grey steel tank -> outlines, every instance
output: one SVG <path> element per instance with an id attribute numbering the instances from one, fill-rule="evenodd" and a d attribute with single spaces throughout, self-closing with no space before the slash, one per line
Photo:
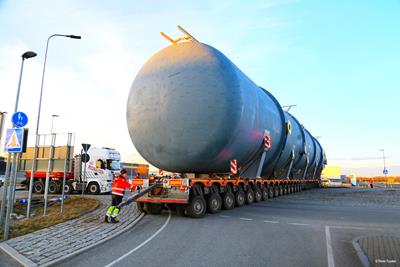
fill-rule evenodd
<path id="1" fill-rule="evenodd" d="M 218 50 L 208 45 L 194 42 L 187 42 L 172 45 L 160 51 L 150 58 L 137 75 L 132 85 L 127 104 L 127 120 L 130 136 L 137 150 L 148 162 L 157 167 L 171 172 L 192 173 L 226 173 L 230 171 L 229 165 L 230 159 L 237 159 L 241 177 L 256 177 L 264 149 L 263 137 L 265 133 L 271 135 L 272 147 L 265 154 L 265 160 L 262 169 L 261 177 L 287 178 L 311 178 L 319 175 L 326 162 L 326 158 L 321 146 L 301 124 L 290 113 L 284 113 L 277 100 L 266 90 L 256 85 L 225 56 Z"/>
<path id="2" fill-rule="evenodd" d="M 285 144 L 278 161 L 275 164 L 273 175 L 273 177 L 280 178 L 290 178 L 293 170 L 304 170 L 307 164 L 306 157 L 303 156 L 305 151 L 305 136 L 304 131 L 302 126 L 295 117 L 288 112 L 284 111 L 285 115 L 286 127 L 286 135 Z"/>
<path id="3" fill-rule="evenodd" d="M 238 165 L 245 165 L 254 160 L 263 148 L 263 136 L 266 129 L 269 133 L 272 140 L 272 147 L 267 153 L 264 166 L 267 166 L 264 172 L 271 170 L 271 162 L 277 161 L 285 141 L 285 121 L 284 114 L 279 104 L 273 96 L 260 88 L 241 71 L 224 55 L 216 49 L 206 44 L 191 42 L 186 42 L 169 46 L 152 56 L 139 71 L 132 85 L 127 104 L 127 120 L 129 132 L 134 145 L 143 158 L 156 167 L 173 172 L 210 173 L 228 173 L 230 159 L 238 159 Z"/>

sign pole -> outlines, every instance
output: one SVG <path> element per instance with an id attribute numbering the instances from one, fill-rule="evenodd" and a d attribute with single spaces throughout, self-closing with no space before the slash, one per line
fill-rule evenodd
<path id="1" fill-rule="evenodd" d="M 9 234 L 9 227 L 11 219 L 10 217 L 11 213 L 11 206 L 13 205 L 11 196 L 13 191 L 12 189 L 13 189 L 12 185 L 14 184 L 13 180 L 16 171 L 15 167 L 16 153 L 13 153 L 13 164 L 12 166 L 10 183 L 8 187 L 8 194 L 7 207 L 5 220 L 4 229 L 4 233 L 3 240 L 8 240 Z"/>
<path id="2" fill-rule="evenodd" d="M 10 153 L 8 153 L 7 163 L 6 168 L 5 179 L 3 188 L 2 201 L 1 205 L 0 224 L 1 227 L 4 227 L 5 217 L 5 213 L 7 205 L 6 203 L 7 201 L 8 188 L 9 188 L 10 181 L 11 163 L 12 154 Z"/>
<path id="3" fill-rule="evenodd" d="M 50 176 L 50 172 L 53 166 L 52 165 L 54 154 L 54 148 L 55 144 L 56 134 L 51 134 L 52 136 L 52 140 L 50 149 L 49 154 L 48 166 L 46 174 L 45 186 L 44 199 L 44 211 L 43 216 L 47 215 L 48 197 L 48 191 Z"/>
<path id="4" fill-rule="evenodd" d="M 69 158 L 70 154 L 70 150 L 72 135 L 71 133 L 68 133 L 68 137 L 66 150 L 66 154 L 64 162 L 64 170 L 62 187 L 62 191 L 61 206 L 61 213 L 63 213 L 64 207 L 64 201 L 65 189 L 66 179 L 67 165 L 67 161 Z"/>

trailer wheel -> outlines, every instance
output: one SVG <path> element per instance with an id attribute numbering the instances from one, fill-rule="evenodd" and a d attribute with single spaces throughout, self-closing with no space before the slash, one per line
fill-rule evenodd
<path id="1" fill-rule="evenodd" d="M 176 208 L 176 212 L 178 216 L 185 217 L 186 215 L 186 210 L 185 205 L 179 204 L 178 204 L 174 207 Z"/>
<path id="2" fill-rule="evenodd" d="M 44 192 L 44 185 L 42 181 L 40 180 L 36 180 L 38 181 L 34 181 L 33 186 L 33 192 L 39 194 L 43 194 Z"/>
<path id="3" fill-rule="evenodd" d="M 254 192 L 254 202 L 256 202 L 257 203 L 262 201 L 263 199 L 263 197 L 261 189 L 258 187 L 257 187 Z"/>
<path id="4" fill-rule="evenodd" d="M 136 202 L 136 204 L 137 208 L 140 212 L 145 213 L 144 207 L 144 203 L 140 202 Z"/>
<path id="5" fill-rule="evenodd" d="M 203 197 L 198 195 L 193 197 L 187 206 L 186 210 L 189 217 L 196 218 L 200 218 L 204 216 L 206 209 L 206 203 Z"/>
<path id="6" fill-rule="evenodd" d="M 221 196 L 217 193 L 211 193 L 207 198 L 207 212 L 212 213 L 217 213 L 221 210 L 222 206 L 222 200 Z"/>
<path id="7" fill-rule="evenodd" d="M 245 194 L 241 188 L 239 190 L 235 192 L 235 205 L 238 207 L 240 207 L 244 205 L 246 201 L 246 197 Z"/>
<path id="8" fill-rule="evenodd" d="M 268 195 L 268 189 L 264 186 L 262 189 L 262 199 L 263 201 L 267 200 L 269 196 Z"/>
<path id="9" fill-rule="evenodd" d="M 222 197 L 223 209 L 228 210 L 233 209 L 235 205 L 235 198 L 234 194 L 228 191 L 229 192 L 224 193 Z"/>
<path id="10" fill-rule="evenodd" d="M 286 185 L 282 185 L 283 189 L 283 195 L 287 195 L 288 193 L 288 186 Z"/>
<path id="11" fill-rule="evenodd" d="M 74 190 L 72 182 L 68 181 L 67 180 L 64 186 L 64 192 L 65 194 L 69 194 L 73 193 Z"/>
<path id="12" fill-rule="evenodd" d="M 253 203 L 255 198 L 254 193 L 254 191 L 250 188 L 246 191 L 245 195 L 246 193 L 246 204 L 251 204 Z"/>
<path id="13" fill-rule="evenodd" d="M 272 185 L 268 185 L 268 198 L 273 198 L 274 196 L 274 187 Z"/>
<path id="14" fill-rule="evenodd" d="M 54 181 L 50 181 L 48 187 L 48 193 L 51 194 L 57 194 L 59 190 L 59 188 L 58 184 Z"/>
<path id="15" fill-rule="evenodd" d="M 100 193 L 100 185 L 99 187 L 98 183 L 94 182 L 91 182 L 87 187 L 88 192 L 91 194 L 96 195 Z"/>
<path id="16" fill-rule="evenodd" d="M 144 208 L 149 214 L 155 214 L 153 215 L 160 214 L 162 211 L 163 206 L 161 204 L 149 203 L 145 203 Z"/>
<path id="17" fill-rule="evenodd" d="M 282 196 L 284 191 L 283 189 L 283 185 L 279 184 L 281 185 L 278 185 L 279 191 L 279 196 Z"/>
<path id="18" fill-rule="evenodd" d="M 280 190 L 279 185 L 274 185 L 274 197 L 278 197 L 280 194 Z"/>

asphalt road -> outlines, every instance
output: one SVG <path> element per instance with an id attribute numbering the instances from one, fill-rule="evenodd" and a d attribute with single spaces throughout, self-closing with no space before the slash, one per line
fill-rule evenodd
<path id="1" fill-rule="evenodd" d="M 226 211 L 200 219 L 183 218 L 167 211 L 158 216 L 146 215 L 140 223 L 128 232 L 86 252 L 64 262 L 58 266 L 194 266 L 361 266 L 351 241 L 358 236 L 376 233 L 400 233 L 400 190 L 362 189 L 317 189 L 280 197 L 263 202 Z"/>

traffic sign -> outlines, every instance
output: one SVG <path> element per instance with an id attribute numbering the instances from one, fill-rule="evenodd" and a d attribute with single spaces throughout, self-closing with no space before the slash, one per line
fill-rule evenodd
<path id="1" fill-rule="evenodd" d="M 10 152 L 8 153 L 15 152 L 21 152 L 23 151 L 24 143 L 24 130 L 21 128 L 13 128 L 11 129 L 7 129 L 6 134 L 5 145 L 4 152 Z"/>
<path id="2" fill-rule="evenodd" d="M 89 144 L 82 144 L 82 145 L 84 152 L 87 152 L 89 149 L 91 145 Z"/>
<path id="3" fill-rule="evenodd" d="M 87 163 L 90 159 L 90 158 L 89 154 L 85 153 L 84 152 L 81 156 L 81 160 L 83 163 Z"/>
<path id="4" fill-rule="evenodd" d="M 387 175 L 388 174 L 388 170 L 386 169 L 384 169 L 383 172 L 384 175 Z"/>
<path id="5" fill-rule="evenodd" d="M 24 127 L 28 122 L 28 118 L 26 114 L 22 112 L 15 112 L 12 116 L 12 124 L 16 127 L 21 128 L 19 127 Z"/>

